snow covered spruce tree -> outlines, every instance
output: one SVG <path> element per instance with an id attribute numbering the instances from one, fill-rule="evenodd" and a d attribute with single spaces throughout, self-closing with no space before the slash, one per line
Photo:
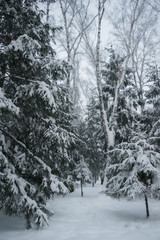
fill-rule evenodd
<path id="1" fill-rule="evenodd" d="M 145 198 L 146 210 L 146 216 L 149 217 L 148 197 L 158 197 L 160 189 L 160 154 L 156 149 L 155 145 L 151 144 L 147 135 L 141 133 L 137 133 L 131 140 L 129 143 L 125 142 L 118 145 L 109 153 L 110 157 L 110 160 L 106 169 L 106 176 L 105 191 L 104 189 L 105 194 L 115 198 L 126 198 L 129 200 L 133 200 L 137 198 Z"/>
<path id="2" fill-rule="evenodd" d="M 0 45 L 0 144 L 0 209 L 11 215 L 25 216 L 28 229 L 34 223 L 41 227 L 48 223 L 48 217 L 53 214 L 46 208 L 46 201 L 51 198 L 56 194 L 66 194 L 68 191 L 63 182 L 67 181 L 68 173 L 74 164 L 70 154 L 75 145 L 76 138 L 71 128 L 70 115 L 66 110 L 67 101 L 65 96 L 66 90 L 63 83 L 65 78 L 65 66 L 56 59 L 55 52 L 52 48 L 50 42 L 53 37 L 54 40 L 54 29 L 41 21 L 42 13 L 39 12 L 35 2 L 31 1 L 14 0 L 12 1 L 0 1 L 0 32 L 1 32 Z"/>
<path id="3" fill-rule="evenodd" d="M 130 134 L 130 129 L 134 120 L 136 113 L 136 109 L 138 105 L 137 101 L 138 101 L 136 90 L 133 84 L 133 75 L 131 69 L 126 68 L 125 73 L 123 79 L 123 83 L 121 84 L 121 88 L 116 89 L 119 83 L 122 73 L 122 66 L 125 59 L 116 53 L 116 52 L 112 47 L 108 49 L 109 57 L 109 61 L 104 63 L 102 70 L 103 85 L 102 85 L 104 105 L 105 111 L 107 112 L 109 127 L 114 129 L 114 139 L 115 137 L 114 144 L 119 143 L 123 141 L 128 141 Z"/>
<path id="4" fill-rule="evenodd" d="M 148 91 L 146 92 L 145 96 L 147 100 L 148 101 L 146 101 L 149 106 L 147 108 L 144 114 L 146 119 L 148 120 L 148 129 L 150 137 L 152 141 L 152 143 L 156 144 L 160 151 L 160 118 L 159 120 L 160 112 L 160 68 L 157 66 L 150 66 L 149 69 L 148 77 L 148 81 L 150 82 Z"/>
<path id="5" fill-rule="evenodd" d="M 75 179 L 80 181 L 81 191 L 81 196 L 82 198 L 84 194 L 83 193 L 83 184 L 87 182 L 89 182 L 87 183 L 91 182 L 92 176 L 92 174 L 87 165 L 85 161 L 84 162 L 84 158 L 85 157 L 81 156 L 80 157 L 79 163 L 77 163 L 75 168 L 74 171 L 74 175 Z"/>
<path id="6" fill-rule="evenodd" d="M 129 141 L 131 134 L 131 128 L 136 114 L 137 100 L 137 96 L 136 92 L 132 83 L 133 77 L 132 71 L 127 67 L 123 78 L 123 84 L 121 84 L 121 88 L 116 89 L 119 83 L 122 72 L 121 71 L 124 59 L 116 53 L 112 47 L 108 50 L 109 54 L 109 58 L 108 62 L 103 62 L 103 65 L 101 73 L 102 75 L 102 94 L 104 105 L 104 109 L 107 114 L 107 119 L 108 125 L 110 129 L 114 130 L 114 144 L 122 143 L 120 142 L 125 141 Z M 85 140 L 84 140 L 87 144 L 86 160 L 93 174 L 93 175 L 97 174 L 102 176 L 102 183 L 104 176 L 104 171 L 106 163 L 107 153 L 109 145 L 105 142 L 104 132 L 101 127 L 101 121 L 100 108 L 96 99 L 98 100 L 96 94 L 93 94 L 89 105 L 87 114 L 85 131 Z"/>
<path id="7" fill-rule="evenodd" d="M 138 114 L 136 111 L 138 104 L 136 91 L 133 86 L 132 72 L 128 69 L 126 69 L 126 75 L 124 78 L 124 84 L 119 93 L 119 97 L 116 114 L 116 121 L 114 124 L 115 130 L 115 147 L 109 151 L 108 161 L 106 169 L 106 182 L 104 188 L 104 192 L 111 197 L 120 198 L 126 198 L 129 200 L 144 197 L 146 206 L 146 214 L 148 218 L 149 216 L 148 197 L 152 197 L 159 198 L 160 168 L 160 156 L 157 144 L 159 132 L 158 123 L 159 119 L 157 118 L 158 106 L 157 102 L 159 98 L 156 86 L 158 82 L 158 77 L 155 81 L 155 72 L 151 74 L 152 76 L 152 84 L 149 90 L 146 94 L 146 96 L 151 107 L 144 111 L 143 114 Z M 106 107 L 108 110 L 108 115 L 111 116 L 110 111 L 112 112 L 113 105 L 111 103 L 112 98 L 114 98 L 114 90 L 115 82 L 118 81 L 118 69 L 120 69 L 120 62 L 124 59 L 117 58 L 112 50 L 109 64 L 106 64 L 103 74 L 106 80 L 104 87 L 104 98 L 106 99 L 106 103 L 110 102 Z M 150 114 L 151 110 L 153 114 Z"/>
<path id="8" fill-rule="evenodd" d="M 96 95 L 92 95 L 90 100 L 87 111 L 87 115 L 85 124 L 84 135 L 84 141 L 86 142 L 87 146 L 85 155 L 86 157 L 86 162 L 87 162 L 92 173 L 93 178 L 92 182 L 93 186 L 101 175 L 104 169 L 105 163 L 105 144 L 104 137 L 101 126 L 100 113 L 98 101 L 98 99 Z"/>

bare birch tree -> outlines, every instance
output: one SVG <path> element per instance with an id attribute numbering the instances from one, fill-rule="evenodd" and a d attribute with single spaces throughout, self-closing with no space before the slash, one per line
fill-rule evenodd
<path id="1" fill-rule="evenodd" d="M 134 74 L 134 84 L 138 94 L 139 99 L 139 103 L 142 113 L 144 110 L 145 103 L 144 96 L 144 89 L 146 85 L 145 79 L 146 69 L 146 65 L 149 56 L 151 60 L 151 55 L 155 50 L 159 43 L 156 39 L 156 30 L 157 14 L 154 10 L 148 3 L 148 1 L 134 0 L 135 1 L 127 0 L 123 0 L 121 3 L 120 8 L 117 9 L 116 13 L 116 17 L 112 18 L 112 21 L 115 31 L 116 38 L 120 41 L 120 45 L 121 45 L 124 51 L 126 56 L 130 56 L 129 61 L 130 59 L 129 65 L 132 69 Z"/>
<path id="2" fill-rule="evenodd" d="M 77 4 L 78 3 L 74 0 L 73 1 L 65 0 L 59 0 L 60 7 L 63 18 L 63 22 L 64 34 L 65 36 L 60 35 L 59 39 L 62 46 L 67 55 L 67 62 L 71 67 L 75 61 L 76 56 L 78 52 L 78 50 L 81 40 L 82 36 L 82 32 L 77 24 L 77 18 L 79 18 L 80 12 L 84 12 L 83 3 L 82 5 L 82 0 Z M 68 88 L 70 88 L 71 77 L 70 70 L 68 73 L 67 84 Z"/>
<path id="3" fill-rule="evenodd" d="M 86 52 L 88 55 L 89 59 L 93 66 L 96 78 L 97 87 L 99 99 L 99 103 L 100 109 L 102 128 L 104 133 L 105 144 L 107 148 L 113 147 L 114 146 L 115 138 L 115 134 L 113 124 L 110 124 L 114 122 L 113 118 L 115 118 L 115 114 L 118 102 L 118 92 L 121 84 L 122 84 L 125 72 L 125 70 L 123 73 L 120 79 L 119 84 L 116 89 L 115 91 L 116 91 L 113 110 L 112 116 L 113 117 L 109 118 L 105 109 L 105 106 L 103 97 L 102 84 L 101 63 L 102 59 L 101 55 L 101 40 L 102 22 L 105 9 L 106 0 L 98 0 L 98 4 L 97 23 L 97 30 L 96 39 L 92 40 L 88 32 L 85 33 L 83 37 L 86 45 Z"/>
<path id="4" fill-rule="evenodd" d="M 97 34 L 96 51 L 95 67 L 97 86 L 99 96 L 99 100 L 101 117 L 102 125 L 104 133 L 105 141 L 110 147 L 111 145 L 112 147 L 113 143 L 111 139 L 109 139 L 111 135 L 110 134 L 109 126 L 105 110 L 104 106 L 103 97 L 101 79 L 101 75 L 100 56 L 100 52 L 101 34 L 101 28 L 102 20 L 104 12 L 104 7 L 106 0 L 99 0 L 98 3 L 98 30 Z"/>
<path id="5" fill-rule="evenodd" d="M 52 3 L 56 2 L 54 1 L 56 0 L 40 0 L 40 1 L 45 3 L 46 5 L 46 22 L 49 23 L 50 9 L 51 2 Z"/>
<path id="6" fill-rule="evenodd" d="M 136 54 L 137 47 L 140 43 L 141 47 L 143 45 L 140 42 L 141 39 L 144 38 L 144 34 L 137 36 L 137 41 L 135 41 L 135 34 L 137 30 L 139 24 L 144 18 L 144 7 L 145 1 L 141 1 L 137 0 L 133 1 L 128 0 L 123 2 L 121 12 L 119 9 L 119 13 L 115 17 L 116 21 L 113 21 L 113 25 L 116 33 L 116 36 L 120 39 L 124 49 L 123 54 L 125 54 L 125 60 L 123 64 L 119 70 L 119 79 L 115 88 L 112 112 L 110 116 L 107 115 L 107 111 L 105 111 L 104 104 L 102 88 L 101 62 L 101 32 L 102 20 L 104 12 L 104 7 L 106 3 L 106 0 L 98 0 L 98 4 L 97 33 L 96 45 L 94 49 L 86 32 L 85 37 L 84 37 L 86 44 L 88 53 L 92 63 L 95 68 L 96 79 L 97 81 L 97 86 L 99 97 L 99 102 L 101 115 L 102 125 L 103 130 L 106 144 L 108 148 L 113 147 L 115 143 L 115 129 L 116 125 L 117 109 L 119 98 L 120 91 L 123 85 L 126 71 L 131 61 Z M 131 14 L 128 20 L 127 8 L 131 13 Z M 143 65 L 141 70 L 143 72 Z"/>
<path id="7" fill-rule="evenodd" d="M 80 79 L 78 75 L 79 72 L 80 60 L 79 56 L 81 52 L 80 47 L 82 39 L 83 36 L 85 32 L 90 26 L 94 20 L 94 17 L 93 19 L 89 17 L 88 13 L 88 9 L 90 5 L 91 0 L 83 1 L 85 0 L 78 0 L 80 1 L 72 0 L 59 0 L 60 7 L 63 18 L 63 33 L 59 35 L 58 39 L 60 43 L 62 48 L 65 52 L 67 56 L 67 60 L 68 66 L 72 66 L 69 69 L 67 79 L 67 87 L 72 95 L 73 99 L 74 97 L 73 102 L 76 102 L 77 97 L 77 93 Z M 72 85 L 72 92 L 71 89 L 71 83 Z"/>
<path id="8" fill-rule="evenodd" d="M 157 12 L 160 12 L 160 4 L 159 0 L 152 0 L 154 1 L 148 0 L 147 3 L 149 5 Z"/>

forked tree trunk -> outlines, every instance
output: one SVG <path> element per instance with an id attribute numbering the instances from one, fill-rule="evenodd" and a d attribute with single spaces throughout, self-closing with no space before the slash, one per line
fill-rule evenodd
<path id="1" fill-rule="evenodd" d="M 149 215 L 149 210 L 148 199 L 146 195 L 145 196 L 145 200 L 146 212 L 146 216 L 148 219 Z"/>

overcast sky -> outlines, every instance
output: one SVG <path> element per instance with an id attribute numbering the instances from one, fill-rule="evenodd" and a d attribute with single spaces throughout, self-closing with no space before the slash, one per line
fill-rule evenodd
<path id="1" fill-rule="evenodd" d="M 107 58 L 107 51 L 103 50 L 111 46 L 109 45 L 113 45 L 117 50 L 121 51 L 120 47 L 116 44 L 115 38 L 113 36 L 113 28 L 111 23 L 110 16 L 115 13 L 115 8 L 120 4 L 120 0 L 107 0 L 105 4 L 105 10 L 102 23 L 101 42 L 101 47 Z M 86 98 L 87 90 L 85 94 L 83 94 L 83 90 L 86 89 L 92 89 L 96 87 L 96 83 L 94 74 L 93 69 L 91 65 L 87 59 L 86 55 L 84 53 L 80 55 L 81 59 L 80 70 L 80 81 L 81 79 L 80 86 L 81 96 L 80 104 L 81 104 L 83 108 L 85 108 L 87 101 L 86 102 Z M 62 26 L 63 24 L 63 20 L 58 1 L 57 2 L 50 5 L 50 22 L 55 26 Z M 97 4 L 98 6 L 97 0 L 91 0 L 90 6 L 89 9 L 89 14 L 93 15 L 94 17 L 97 13 Z M 65 58 L 66 54 L 62 49 L 57 41 L 56 45 L 54 45 L 54 47 L 60 58 Z M 93 32 L 91 33 L 92 39 L 93 41 L 95 38 L 95 44 L 96 42 L 96 35 L 97 33 L 96 24 L 93 24 Z M 46 10 L 46 4 L 42 3 L 41 2 L 40 6 L 45 12 Z M 155 53 L 156 57 L 160 59 L 160 54 L 158 49 L 156 49 Z"/>

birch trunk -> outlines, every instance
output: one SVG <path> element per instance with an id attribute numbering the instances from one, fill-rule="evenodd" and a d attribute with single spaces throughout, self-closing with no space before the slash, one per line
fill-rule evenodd
<path id="1" fill-rule="evenodd" d="M 50 4 L 50 0 L 47 0 L 47 5 L 46 18 L 47 24 L 49 20 L 49 10 Z"/>
<path id="2" fill-rule="evenodd" d="M 100 58 L 100 52 L 101 34 L 101 24 L 103 16 L 105 0 L 99 0 L 98 3 L 98 32 L 97 36 L 96 53 L 96 74 L 97 86 L 99 97 L 99 101 L 101 117 L 102 125 L 104 133 L 105 143 L 108 147 L 109 148 L 114 146 L 115 138 L 114 140 L 115 136 L 113 129 L 111 131 L 109 128 L 109 124 L 107 118 L 107 116 L 104 105 L 102 88 L 101 77 Z"/>
<path id="3" fill-rule="evenodd" d="M 70 28 L 69 24 L 67 20 L 67 9 L 68 7 L 65 2 L 63 6 L 63 1 L 61 0 L 59 0 L 61 10 L 64 22 L 64 28 L 65 32 L 66 44 L 67 60 L 68 65 L 70 66 L 71 64 L 71 48 L 70 44 L 71 40 L 70 39 L 70 35 L 69 28 Z M 67 79 L 66 86 L 68 90 L 69 93 L 70 87 L 70 77 L 71 79 L 70 68 L 67 73 Z"/>

